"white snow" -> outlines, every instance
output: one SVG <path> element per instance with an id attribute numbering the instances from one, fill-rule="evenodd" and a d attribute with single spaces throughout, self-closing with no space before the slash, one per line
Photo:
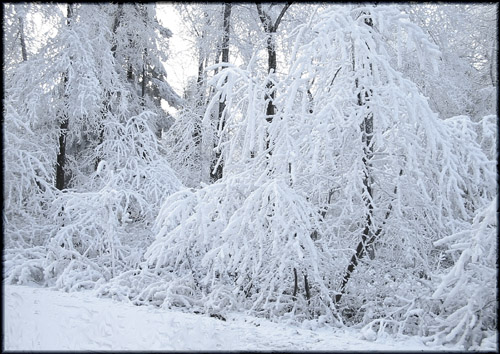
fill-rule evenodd
<path id="1" fill-rule="evenodd" d="M 105 298 L 97 298 L 92 291 L 87 291 L 68 293 L 44 288 L 4 285 L 4 350 L 220 350 L 280 350 L 316 350 L 339 351 L 349 350 L 370 351 L 389 351 L 399 350 L 424 351 L 449 350 L 454 348 L 448 347 L 427 347 L 420 338 L 408 338 L 403 341 L 385 337 L 374 341 L 363 340 L 360 333 L 352 329 L 330 329 L 324 327 L 312 330 L 284 324 L 278 324 L 262 319 L 239 314 L 227 315 L 227 321 L 212 318 L 207 315 L 192 314 L 163 308 L 138 306 Z"/>

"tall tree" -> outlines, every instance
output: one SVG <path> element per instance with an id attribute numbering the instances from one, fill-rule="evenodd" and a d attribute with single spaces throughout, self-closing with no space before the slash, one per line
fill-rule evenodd
<path id="1" fill-rule="evenodd" d="M 268 122 L 272 122 L 273 116 L 275 115 L 276 109 L 274 103 L 275 94 L 274 89 L 273 79 L 271 78 L 273 74 L 275 75 L 277 71 L 277 53 L 274 35 L 275 36 L 282 19 L 285 13 L 291 4 L 291 2 L 289 2 L 284 5 L 276 19 L 272 19 L 270 14 L 263 9 L 261 3 L 256 3 L 257 11 L 258 9 L 259 18 L 262 23 L 264 31 L 266 34 L 266 39 L 268 59 L 268 72 L 271 76 L 266 86 L 268 90 L 268 98 L 269 100 L 266 112 L 267 116 L 266 118 Z"/>
<path id="2" fill-rule="evenodd" d="M 231 3 L 224 3 L 223 20 L 223 30 L 221 51 L 222 59 L 222 63 L 229 63 L 229 47 L 230 29 Z M 211 176 L 214 181 L 216 181 L 222 178 L 223 172 L 223 161 L 221 161 L 221 153 L 217 150 L 215 156 L 214 162 L 211 169 Z M 223 131 L 224 127 L 224 117 L 223 117 L 225 106 L 225 101 L 219 102 L 218 113 L 218 131 Z M 217 143 L 215 147 L 217 149 Z"/>
<path id="3" fill-rule="evenodd" d="M 373 230 L 373 176 L 373 169 L 371 161 L 373 157 L 374 148 L 372 142 L 374 127 L 374 114 L 370 105 L 373 95 L 373 90 L 370 86 L 370 78 L 373 74 L 373 70 L 372 63 L 366 63 L 364 59 L 370 60 L 370 56 L 362 52 L 357 54 L 355 46 L 352 51 L 352 62 L 353 71 L 358 72 L 364 72 L 363 82 L 357 77 L 354 83 L 357 94 L 357 103 L 363 115 L 363 120 L 360 127 L 362 138 L 362 143 L 364 144 L 362 161 L 363 163 L 363 197 L 366 208 L 365 224 L 363 230 L 361 239 L 356 248 L 356 252 L 352 257 L 349 263 L 339 289 L 340 293 L 336 297 L 336 301 L 339 302 L 351 275 L 360 260 L 367 251 L 367 249 L 375 240 L 375 230 Z M 369 13 L 362 11 L 358 15 L 364 17 L 364 24 L 373 29 L 373 21 Z M 371 46 L 365 42 L 365 45 L 369 51 Z M 358 56 L 361 63 L 358 63 Z"/>
<path id="4" fill-rule="evenodd" d="M 6 174 L 9 196 L 7 200 L 13 212 L 9 212 L 9 245 L 31 233 L 29 246 L 9 266 L 12 282 L 36 281 L 41 284 L 52 284 L 68 290 L 94 286 L 97 279 L 108 280 L 134 263 L 132 254 L 147 241 L 147 227 L 155 217 L 160 203 L 164 196 L 180 188 L 180 184 L 165 158 L 165 154 L 153 132 L 156 115 L 148 106 L 154 108 L 153 104 L 141 105 L 140 92 L 131 90 L 137 87 L 127 81 L 128 66 L 120 66 L 121 53 L 119 43 L 119 24 L 115 33 L 111 30 L 121 7 L 111 4 L 70 4 L 68 8 L 67 23 L 40 51 L 12 70 L 6 95 L 8 107 L 8 139 Z M 131 227 L 141 229 L 133 248 L 127 240 Z M 36 148 L 28 141 L 22 144 L 19 154 L 12 145 L 24 138 L 35 138 Z M 58 189 L 72 187 L 63 194 L 53 190 L 54 181 Z M 28 231 L 33 222 L 37 222 L 36 231 Z M 16 156 L 22 157 L 20 166 L 16 161 Z M 55 167 L 56 158 L 61 163 Z"/>
<path id="5" fill-rule="evenodd" d="M 184 4 L 177 5 L 178 12 L 182 17 L 187 31 L 195 40 L 194 48 L 198 57 L 198 69 L 197 76 L 190 81 L 185 98 L 187 102 L 179 113 L 173 127 L 167 134 L 166 138 L 169 149 L 170 160 L 180 174 L 185 184 L 192 186 L 198 186 L 200 182 L 208 183 L 219 179 L 223 170 L 223 160 L 218 163 L 220 156 L 220 151 L 214 149 L 218 142 L 217 132 L 223 123 L 224 100 L 211 108 L 210 117 L 203 123 L 203 119 L 208 103 L 214 94 L 214 90 L 207 83 L 210 77 L 219 71 L 221 67 L 226 66 L 229 60 L 229 46 L 231 34 L 231 18 L 233 14 L 233 4 L 224 3 L 219 5 L 209 4 L 188 5 Z M 215 70 L 206 70 L 214 65 Z"/>
<path id="6" fill-rule="evenodd" d="M 57 157 L 56 178 L 55 185 L 57 189 L 62 190 L 65 188 L 65 176 L 66 172 L 65 168 L 66 164 L 66 138 L 68 131 L 68 126 L 69 122 L 68 113 L 63 109 L 59 114 L 60 127 L 59 144 L 59 149 Z M 73 5 L 68 3 L 67 8 L 67 25 L 69 30 L 71 30 L 73 13 Z M 67 101 L 69 97 L 65 94 L 67 87 L 68 77 L 69 73 L 65 72 L 63 75 L 63 87 L 61 91 L 64 92 L 64 97 L 63 101 Z M 70 62 L 72 59 L 70 56 Z"/>
<path id="7" fill-rule="evenodd" d="M 270 14 L 263 9 L 261 3 L 256 2 L 256 5 L 261 23 L 266 34 L 266 39 L 268 59 L 268 80 L 266 86 L 267 91 L 266 96 L 268 101 L 266 111 L 266 120 L 271 124 L 276 111 L 276 107 L 274 102 L 276 94 L 274 87 L 274 83 L 277 71 L 277 56 L 275 40 L 274 36 L 275 36 L 279 25 L 285 13 L 291 4 L 291 2 L 286 3 L 275 20 L 273 21 Z M 270 141 L 266 142 L 268 148 L 270 148 Z M 269 5 L 273 7 L 273 4 Z"/>
<path id="8" fill-rule="evenodd" d="M 134 96 L 133 102 L 141 102 L 138 106 L 134 107 L 134 112 L 138 113 L 144 110 L 152 110 L 156 115 L 156 119 L 150 123 L 160 136 L 161 129 L 166 128 L 171 122 L 161 107 L 161 99 L 167 101 L 171 106 L 180 107 L 182 100 L 179 95 L 175 92 L 167 81 L 167 74 L 162 64 L 167 58 L 168 40 L 172 34 L 170 30 L 159 23 L 156 12 L 156 4 L 118 4 L 118 10 L 121 14 L 121 19 L 117 26 L 114 38 L 117 64 L 119 64 L 121 73 L 126 76 L 130 86 L 130 91 Z"/>

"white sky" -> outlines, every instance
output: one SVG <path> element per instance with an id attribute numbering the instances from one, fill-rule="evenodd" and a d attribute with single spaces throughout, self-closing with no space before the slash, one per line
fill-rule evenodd
<path id="1" fill-rule="evenodd" d="M 173 3 L 160 3 L 157 4 L 157 14 L 159 21 L 173 32 L 173 36 L 169 40 L 170 51 L 169 58 L 165 64 L 167 72 L 167 79 L 169 83 L 175 90 L 178 94 L 182 96 L 183 90 L 186 85 L 188 78 L 197 74 L 197 67 L 196 58 L 194 52 L 190 46 L 190 39 L 185 34 L 181 33 L 181 20 L 179 15 L 175 9 Z"/>

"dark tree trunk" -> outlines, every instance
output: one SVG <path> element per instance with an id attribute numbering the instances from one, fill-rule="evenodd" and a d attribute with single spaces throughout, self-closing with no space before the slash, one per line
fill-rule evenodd
<path id="1" fill-rule="evenodd" d="M 203 76 L 205 68 L 204 67 L 204 60 L 205 60 L 204 56 L 201 52 L 199 57 L 198 60 L 198 71 L 196 85 L 197 103 L 198 107 L 202 105 L 204 101 L 204 78 Z M 202 39 L 203 41 L 203 37 L 202 35 Z"/>
<path id="2" fill-rule="evenodd" d="M 65 171 L 66 149 L 66 136 L 68 128 L 68 120 L 66 116 L 63 121 L 60 125 L 59 146 L 59 151 L 57 156 L 56 179 L 56 183 L 55 185 L 58 190 L 63 190 L 65 186 Z"/>
<path id="3" fill-rule="evenodd" d="M 202 106 L 204 102 L 204 80 L 203 76 L 204 68 L 204 58 L 202 52 L 200 55 L 198 65 L 198 72 L 196 84 L 196 91 L 195 95 L 197 96 L 195 106 L 196 104 L 196 112 L 199 112 L 199 110 Z M 199 146 L 201 142 L 199 138 L 201 134 L 201 129 L 199 120 L 196 120 L 194 130 L 192 134 L 193 139 L 195 143 L 195 146 Z M 202 38 L 203 40 L 203 35 Z"/>
<path id="4" fill-rule="evenodd" d="M 307 275 L 304 275 L 304 283 L 306 295 L 306 299 L 309 300 L 310 300 L 310 289 L 307 277 Z"/>
<path id="5" fill-rule="evenodd" d="M 276 33 L 283 16 L 291 4 L 291 2 L 286 3 L 275 22 L 273 24 L 271 17 L 262 8 L 261 3 L 257 2 L 256 5 L 259 17 L 263 25 L 264 31 L 267 36 L 266 44 L 267 42 L 268 62 L 268 74 L 275 74 L 277 70 L 277 60 L 274 36 Z M 271 124 L 276 113 L 276 108 L 274 103 L 275 97 L 275 90 L 273 81 L 269 80 L 266 85 L 266 98 L 268 102 L 266 109 L 266 121 Z M 270 148 L 269 138 L 266 143 L 267 150 Z"/>
<path id="6" fill-rule="evenodd" d="M 144 49 L 143 58 L 142 76 L 141 91 L 141 106 L 145 106 L 146 85 L 147 83 L 147 48 Z"/>
<path id="7" fill-rule="evenodd" d="M 226 2 L 224 5 L 223 30 L 222 51 L 222 63 L 229 63 L 229 43 L 230 25 L 231 7 L 231 3 Z M 222 159 L 217 165 L 217 163 L 221 157 L 221 153 L 220 150 L 216 150 L 215 159 L 213 163 L 214 168 L 211 168 L 211 177 L 214 182 L 222 178 L 223 174 L 223 163 Z M 225 101 L 219 103 L 218 118 L 218 130 L 221 131 L 224 129 L 225 122 L 224 121 L 223 112 L 225 108 Z"/>
<path id="8" fill-rule="evenodd" d="M 114 19 L 112 30 L 113 36 L 116 34 L 117 30 L 121 20 L 121 18 L 123 15 L 123 3 L 121 2 L 118 3 L 117 12 Z M 113 53 L 113 57 L 116 57 L 116 53 L 117 45 L 118 44 L 114 43 L 111 49 L 112 53 Z M 113 4 L 116 4 L 114 1 Z"/>
<path id="9" fill-rule="evenodd" d="M 205 53 L 200 51 L 198 62 L 198 71 L 196 85 L 196 99 L 195 103 L 197 113 L 201 110 L 205 103 L 205 81 L 204 77 L 205 63 L 206 58 Z M 201 129 L 200 122 L 196 119 L 194 131 L 192 135 L 196 146 L 200 146 L 200 140 L 199 138 L 201 134 Z M 202 33 L 201 39 L 204 40 L 204 33 Z M 205 17 L 209 16 L 205 12 Z"/>
<path id="10" fill-rule="evenodd" d="M 113 2 L 113 4 L 117 4 L 117 11 L 113 22 L 112 31 L 113 39 L 115 36 L 117 31 L 120 24 L 121 18 L 123 15 L 123 3 L 119 3 Z M 102 121 L 106 120 L 106 116 L 109 109 L 111 96 L 109 92 L 106 92 L 105 99 L 103 103 L 103 108 L 101 109 L 101 113 Z M 104 128 L 102 122 L 101 125 L 98 140 L 98 146 L 104 142 Z M 113 58 L 116 58 L 116 53 L 117 47 L 116 43 L 111 47 L 111 51 L 113 55 Z M 95 169 L 96 171 L 101 160 L 98 156 L 95 162 Z"/>
<path id="11" fill-rule="evenodd" d="M 274 42 L 273 34 L 275 34 L 275 31 L 268 33 L 267 43 L 268 61 L 268 73 L 276 73 L 277 66 L 276 53 Z M 276 112 L 276 109 L 274 104 L 275 96 L 274 84 L 271 80 L 266 85 L 269 100 L 266 111 L 266 120 L 271 123 Z"/>
<path id="12" fill-rule="evenodd" d="M 294 287 L 293 296 L 295 300 L 298 290 L 298 280 L 296 268 L 293 268 L 294 278 Z"/>
<path id="13" fill-rule="evenodd" d="M 373 135 L 373 113 L 369 112 L 365 116 L 361 125 L 363 148 L 363 158 L 362 158 L 364 174 L 363 179 L 363 183 L 365 195 L 364 200 L 367 212 L 365 216 L 365 225 L 361 239 L 356 248 L 356 252 L 352 257 L 349 263 L 346 271 L 341 283 L 339 291 L 340 293 L 335 296 L 337 304 L 341 299 L 347 284 L 360 259 L 365 255 L 367 247 L 375 241 L 375 235 L 381 231 L 373 232 L 373 208 L 372 199 L 373 195 L 372 186 L 372 178 L 371 174 L 372 168 L 371 161 L 373 154 L 373 147 L 371 143 Z M 359 91 L 357 98 L 357 104 L 361 107 L 367 105 L 373 93 L 371 89 Z M 372 21 L 369 17 L 365 19 L 365 24 L 372 27 Z M 353 69 L 356 70 L 355 56 L 353 54 Z M 355 85 L 359 89 L 359 83 L 356 78 Z M 370 74 L 372 68 L 370 63 Z"/>
<path id="14" fill-rule="evenodd" d="M 58 190 L 63 190 L 66 184 L 65 177 L 66 148 L 66 139 L 68 128 L 69 123 L 68 119 L 67 112 L 63 111 L 62 114 L 63 116 L 60 124 L 59 149 L 57 157 L 56 174 L 56 178 L 55 185 Z M 68 3 L 67 8 L 67 25 L 70 26 L 73 13 L 73 5 Z M 63 79 L 63 85 L 66 86 L 68 80 L 67 73 L 65 73 Z M 67 97 L 64 98 L 67 100 Z"/>
<path id="15" fill-rule="evenodd" d="M 392 204 L 390 204 L 387 211 L 382 225 L 378 228 L 376 232 L 372 234 L 369 238 L 365 235 L 365 232 L 363 232 L 362 240 L 358 243 L 355 254 L 351 258 L 345 274 L 342 280 L 340 288 L 340 293 L 336 295 L 335 299 L 337 303 L 340 301 L 345 291 L 346 286 L 349 280 L 351 275 L 355 269 L 358 264 L 359 260 L 363 258 L 365 254 L 377 239 L 382 232 L 382 228 L 385 224 L 390 215 L 392 208 Z M 394 190 L 394 194 L 398 193 L 397 192 L 397 186 Z M 401 170 L 400 175 L 404 172 Z"/>
<path id="16" fill-rule="evenodd" d="M 25 41 L 24 30 L 24 20 L 20 17 L 18 17 L 19 26 L 20 36 L 21 52 L 23 61 L 27 61 L 27 53 Z"/>

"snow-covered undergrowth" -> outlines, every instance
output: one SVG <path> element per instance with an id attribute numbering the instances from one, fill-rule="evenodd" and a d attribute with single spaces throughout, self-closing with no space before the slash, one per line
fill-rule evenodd
<path id="1" fill-rule="evenodd" d="M 39 220 L 45 224 L 43 237 L 38 230 L 39 238 L 30 237 L 28 241 L 21 233 L 32 225 L 23 223 L 18 215 L 8 227 L 17 229 L 17 246 L 7 247 L 4 264 L 8 280 L 13 283 L 23 284 L 32 282 L 74 290 L 93 287 L 100 282 L 106 281 L 129 269 L 136 268 L 148 243 L 152 241 L 150 227 L 165 196 L 178 190 L 181 185 L 165 159 L 159 153 L 155 137 L 147 125 L 148 114 L 143 114 L 129 120 L 126 124 L 112 123 L 113 129 L 104 133 L 118 138 L 114 140 L 109 140 L 95 151 L 95 157 L 102 157 L 96 170 L 78 189 L 69 189 L 62 192 L 54 191 L 55 197 L 48 208 L 46 217 L 50 222 Z M 30 216 L 26 215 L 25 221 L 30 220 Z M 39 196 L 38 203 L 44 203 Z M 35 233 L 39 226 L 32 229 Z"/>
<path id="2" fill-rule="evenodd" d="M 101 287 L 102 292 L 120 296 L 129 287 L 133 287 L 134 302 L 173 305 L 203 306 L 202 310 L 224 313 L 245 308 L 256 314 L 272 317 L 286 316 L 298 320 L 308 319 L 322 315 L 324 321 L 337 322 L 333 300 L 334 292 L 329 285 L 331 278 L 324 279 L 327 262 L 326 254 L 317 252 L 318 246 L 311 237 L 311 230 L 319 230 L 320 226 L 316 212 L 306 200 L 291 193 L 285 183 L 273 181 L 258 186 L 238 185 L 236 179 L 230 187 L 224 184 L 215 184 L 195 192 L 186 189 L 173 195 L 166 200 L 154 229 L 157 238 L 144 255 L 145 261 L 137 271 L 127 273 Z M 144 279 L 150 279 L 150 286 L 145 286 Z M 293 291 L 293 285 L 296 281 L 298 290 Z"/>
<path id="3" fill-rule="evenodd" d="M 490 245 L 495 244 L 498 233 L 498 205 L 496 199 L 487 206 L 483 208 L 478 213 L 469 229 L 444 238 L 436 242 L 436 246 L 449 245 L 448 253 L 456 253 L 458 258 L 454 265 L 441 275 L 441 280 L 431 298 L 440 300 L 439 316 L 433 330 L 435 343 L 457 343 L 463 345 L 469 343 L 479 343 L 484 336 L 481 329 L 488 328 L 492 329 L 497 328 L 498 320 L 496 315 L 498 296 L 498 289 L 496 285 L 499 270 L 493 266 L 498 258 L 498 249 Z"/>

